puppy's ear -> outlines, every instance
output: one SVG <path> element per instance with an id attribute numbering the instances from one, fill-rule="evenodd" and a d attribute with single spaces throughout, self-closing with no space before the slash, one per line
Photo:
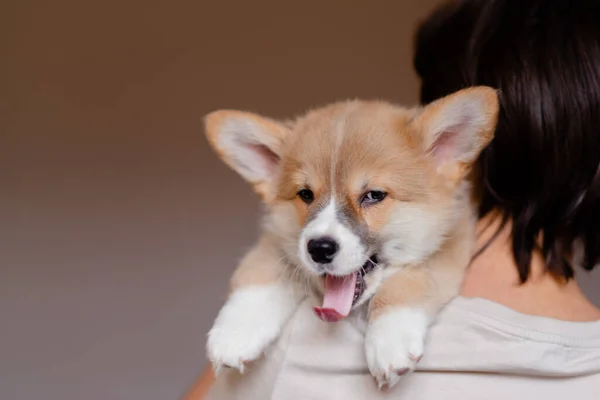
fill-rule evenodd
<path id="1" fill-rule="evenodd" d="M 424 151 L 432 160 L 437 171 L 442 174 L 458 179 L 462 178 L 476 160 L 481 151 L 492 141 L 496 127 L 499 109 L 498 93 L 490 87 L 480 86 L 461 90 L 431 103 L 422 109 L 412 122 L 420 139 Z"/>
<path id="2" fill-rule="evenodd" d="M 268 196 L 269 185 L 273 179 L 280 161 L 283 142 L 290 131 L 289 127 L 273 120 L 248 112 L 229 110 L 219 110 L 209 114 L 204 118 L 205 132 L 209 142 L 221 159 L 229 166 L 254 186 L 255 191 L 264 198 Z"/>

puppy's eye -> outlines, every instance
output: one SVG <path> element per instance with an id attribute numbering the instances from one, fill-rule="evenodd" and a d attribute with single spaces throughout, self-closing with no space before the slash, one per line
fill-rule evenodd
<path id="1" fill-rule="evenodd" d="M 297 194 L 300 198 L 301 200 L 307 204 L 309 204 L 313 202 L 314 200 L 314 194 L 311 190 L 307 189 L 301 189 Z"/>
<path id="2" fill-rule="evenodd" d="M 385 198 L 388 194 L 382 191 L 370 191 L 363 195 L 361 199 L 361 206 L 366 206 L 378 203 L 385 199 Z"/>

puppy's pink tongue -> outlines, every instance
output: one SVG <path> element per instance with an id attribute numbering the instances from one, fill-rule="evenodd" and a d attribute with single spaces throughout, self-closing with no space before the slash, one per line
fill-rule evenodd
<path id="1" fill-rule="evenodd" d="M 354 297 L 358 272 L 343 277 L 339 277 L 327 275 L 325 282 L 325 292 L 323 306 L 314 308 L 315 314 L 321 319 L 326 322 L 336 322 L 346 317 L 349 313 L 351 309 Z"/>

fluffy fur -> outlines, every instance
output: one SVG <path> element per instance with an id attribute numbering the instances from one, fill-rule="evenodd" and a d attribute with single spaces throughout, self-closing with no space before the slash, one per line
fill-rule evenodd
<path id="1" fill-rule="evenodd" d="M 481 151 L 492 139 L 498 112 L 497 94 L 491 88 L 477 87 L 463 90 L 422 108 L 407 108 L 376 101 L 345 101 L 312 110 L 293 121 L 284 123 L 243 111 L 222 110 L 211 113 L 205 119 L 207 138 L 219 156 L 253 186 L 267 208 L 261 239 L 242 261 L 232 277 L 230 295 L 208 336 L 207 352 L 216 369 L 226 365 L 243 371 L 244 364 L 257 359 L 276 338 L 300 301 L 306 296 L 323 296 L 325 275 L 346 276 L 362 269 L 372 259 L 377 264 L 362 276 L 362 286 L 352 307 L 368 307 L 369 324 L 365 344 L 368 366 L 380 386 L 391 386 L 414 368 L 421 356 L 428 327 L 441 307 L 457 293 L 472 252 L 476 214 L 470 182 L 472 165 Z M 317 262 L 308 249 L 310 240 L 325 237 L 337 242 L 337 251 L 331 262 Z"/>

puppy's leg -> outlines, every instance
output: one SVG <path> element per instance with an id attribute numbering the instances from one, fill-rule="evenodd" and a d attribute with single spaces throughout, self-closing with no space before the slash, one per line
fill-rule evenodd
<path id="1" fill-rule="evenodd" d="M 470 260 L 473 241 L 472 230 L 466 229 L 451 236 L 441 250 L 422 265 L 399 267 L 397 271 L 385 281 L 371 300 L 369 307 L 369 323 L 365 340 L 366 357 L 371 374 L 375 377 L 380 388 L 394 385 L 405 375 L 413 371 L 423 355 L 425 338 L 430 325 L 441 308 L 458 293 L 467 266 Z"/>
<path id="2" fill-rule="evenodd" d="M 227 300 L 221 309 L 208 335 L 207 352 L 216 373 L 223 366 L 235 368 L 243 372 L 245 363 L 258 359 L 264 351 L 277 337 L 300 301 L 302 297 L 289 278 L 288 268 L 267 238 L 263 238 L 242 260 L 230 281 L 230 292 Z"/>

